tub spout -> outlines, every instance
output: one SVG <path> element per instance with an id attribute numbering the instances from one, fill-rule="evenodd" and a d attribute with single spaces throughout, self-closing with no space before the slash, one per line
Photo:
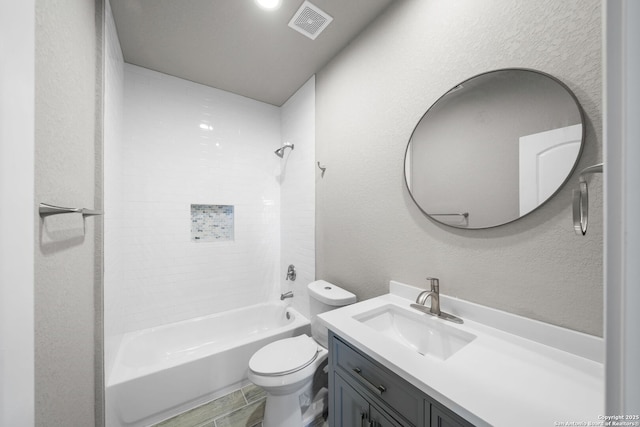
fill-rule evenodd
<path id="1" fill-rule="evenodd" d="M 288 292 L 281 294 L 280 299 L 281 300 L 283 300 L 287 298 L 293 298 L 293 296 L 294 296 L 292 291 L 288 291 Z"/>

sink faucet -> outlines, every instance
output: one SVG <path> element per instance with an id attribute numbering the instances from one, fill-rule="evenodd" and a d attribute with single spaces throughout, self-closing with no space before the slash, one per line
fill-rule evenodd
<path id="1" fill-rule="evenodd" d="M 422 291 L 418 296 L 415 304 L 410 304 L 411 307 L 420 311 L 421 312 L 449 321 L 460 324 L 464 323 L 462 319 L 451 314 L 441 311 L 440 307 L 439 284 L 439 279 L 435 278 L 426 278 L 430 283 L 430 290 Z M 431 297 L 431 305 L 429 309 L 424 306 L 429 297 Z"/>
<path id="2" fill-rule="evenodd" d="M 280 299 L 283 300 L 287 298 L 293 298 L 293 296 L 294 296 L 292 291 L 288 291 L 288 292 L 281 294 Z"/>
<path id="3" fill-rule="evenodd" d="M 425 290 L 419 294 L 416 300 L 416 303 L 424 306 L 428 298 L 431 297 L 430 313 L 440 317 L 441 314 L 439 296 L 439 278 L 427 278 L 426 280 L 430 282 L 430 291 Z"/>

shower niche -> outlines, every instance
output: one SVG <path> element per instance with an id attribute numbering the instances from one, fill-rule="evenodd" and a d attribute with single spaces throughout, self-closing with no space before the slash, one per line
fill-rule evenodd
<path id="1" fill-rule="evenodd" d="M 191 204 L 191 241 L 196 242 L 209 242 L 234 241 L 234 205 L 217 205 Z"/>

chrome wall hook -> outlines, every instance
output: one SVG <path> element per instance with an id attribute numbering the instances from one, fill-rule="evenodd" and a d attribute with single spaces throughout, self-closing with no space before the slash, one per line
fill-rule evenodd
<path id="1" fill-rule="evenodd" d="M 318 168 L 321 170 L 321 178 L 323 178 L 326 170 L 326 167 L 321 166 L 319 160 L 317 163 Z"/>
<path id="2" fill-rule="evenodd" d="M 588 200 L 588 186 L 586 176 L 595 173 L 603 173 L 603 162 L 586 168 L 581 171 L 579 175 L 579 189 L 573 191 L 573 223 L 575 234 L 586 236 L 588 224 L 588 209 L 589 205 Z"/>

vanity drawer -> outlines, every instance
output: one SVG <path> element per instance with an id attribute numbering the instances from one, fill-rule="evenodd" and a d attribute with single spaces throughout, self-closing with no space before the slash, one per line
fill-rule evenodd
<path id="1" fill-rule="evenodd" d="M 423 394 L 418 390 L 393 374 L 376 362 L 368 358 L 334 336 L 332 341 L 335 366 L 341 369 L 348 378 L 366 390 L 372 396 L 387 404 L 413 425 L 420 425 L 421 416 L 423 412 Z"/>

